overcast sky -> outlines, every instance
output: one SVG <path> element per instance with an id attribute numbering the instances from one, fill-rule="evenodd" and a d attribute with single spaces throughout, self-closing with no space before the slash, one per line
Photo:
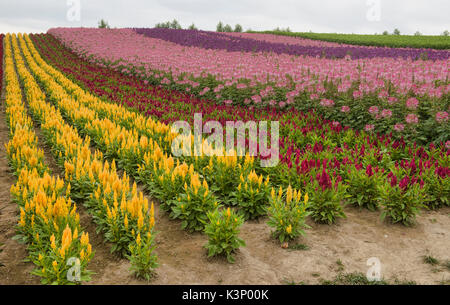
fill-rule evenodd
<path id="1" fill-rule="evenodd" d="M 423 34 L 439 34 L 446 30 L 450 30 L 450 0 L 279 0 L 273 1 L 263 0 L 101 0 L 2 0 L 0 4 L 0 32 L 44 32 L 53 27 L 95 27 L 102 17 L 113 27 L 152 27 L 158 22 L 177 19 L 184 28 L 194 22 L 197 27 L 204 30 L 214 30 L 219 20 L 232 25 L 241 24 L 245 30 L 250 28 L 254 30 L 270 30 L 276 27 L 289 27 L 294 31 L 335 32 L 344 33 L 380 33 L 387 29 L 390 33 L 395 28 L 399 28 L 402 34 L 412 34 L 418 30 Z M 77 1 L 80 7 L 79 22 L 77 18 Z"/>

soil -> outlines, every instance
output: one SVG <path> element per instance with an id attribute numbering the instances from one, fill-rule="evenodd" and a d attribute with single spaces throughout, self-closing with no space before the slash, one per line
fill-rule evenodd
<path id="1" fill-rule="evenodd" d="M 95 224 L 82 206 L 78 206 L 82 226 L 89 234 L 95 255 L 88 268 L 94 272 L 90 284 L 277 284 L 297 283 L 318 284 L 322 279 L 331 280 L 340 272 L 361 272 L 365 275 L 369 267 L 366 263 L 369 258 L 376 257 L 381 261 L 381 274 L 384 279 L 395 279 L 423 284 L 450 283 L 450 269 L 442 266 L 432 266 L 424 262 L 423 257 L 429 254 L 443 263 L 450 261 L 450 208 L 446 207 L 436 211 L 423 211 L 417 218 L 417 223 L 411 228 L 380 221 L 380 213 L 349 207 L 345 208 L 347 219 L 340 220 L 337 225 L 320 225 L 307 220 L 311 228 L 306 230 L 306 236 L 299 239 L 296 243 L 308 245 L 308 250 L 283 249 L 278 242 L 271 238 L 271 230 L 266 223 L 267 219 L 256 221 L 248 221 L 242 226 L 240 237 L 245 240 L 246 246 L 237 251 L 235 264 L 230 264 L 223 258 L 207 258 L 207 252 L 203 247 L 207 240 L 206 235 L 198 233 L 192 234 L 180 229 L 180 221 L 170 220 L 167 214 L 160 211 L 157 202 L 155 208 L 156 227 L 159 232 L 156 239 L 157 245 L 156 251 L 160 264 L 153 279 L 148 282 L 134 278 L 129 271 L 130 265 L 127 260 L 110 254 L 110 246 L 104 240 L 102 236 L 95 233 Z M 18 219 L 18 207 L 11 201 L 9 189 L 15 180 L 8 166 L 4 144 L 8 142 L 8 130 L 5 119 L 4 92 L 2 92 L 0 112 L 0 215 L 0 243 L 4 243 L 0 257 L 0 262 L 6 266 L 0 267 L 0 284 L 39 284 L 39 278 L 30 274 L 33 268 L 33 263 L 23 261 L 27 256 L 26 247 L 12 239 Z M 46 161 L 55 174 L 61 174 L 46 146 L 37 127 L 36 131 L 41 147 L 45 150 Z"/>

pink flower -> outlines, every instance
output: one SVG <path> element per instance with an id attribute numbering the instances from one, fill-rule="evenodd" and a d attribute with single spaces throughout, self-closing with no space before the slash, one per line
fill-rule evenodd
<path id="1" fill-rule="evenodd" d="M 227 105 L 229 105 L 233 103 L 233 101 L 231 100 L 226 100 L 223 102 Z"/>
<path id="2" fill-rule="evenodd" d="M 320 97 L 316 94 L 311 94 L 310 97 L 311 100 L 315 100 L 319 98 Z"/>
<path id="3" fill-rule="evenodd" d="M 399 100 L 395 97 L 389 97 L 388 100 L 388 102 L 390 105 L 394 104 Z"/>
<path id="4" fill-rule="evenodd" d="M 380 99 L 388 97 L 388 92 L 384 90 L 383 90 L 379 92 L 378 96 Z"/>
<path id="5" fill-rule="evenodd" d="M 408 124 L 417 124 L 419 120 L 417 115 L 415 114 L 408 114 L 405 119 Z"/>
<path id="6" fill-rule="evenodd" d="M 332 107 L 334 105 L 334 101 L 329 99 L 322 99 L 320 103 L 321 106 L 328 107 Z"/>
<path id="7" fill-rule="evenodd" d="M 365 131 L 372 131 L 373 130 L 375 126 L 372 124 L 368 124 L 366 125 L 365 126 Z"/>
<path id="8" fill-rule="evenodd" d="M 346 113 L 350 111 L 350 107 L 345 105 L 341 107 L 341 112 Z"/>
<path id="9" fill-rule="evenodd" d="M 377 106 L 371 106 L 368 111 L 369 111 L 370 114 L 378 114 L 379 110 Z"/>
<path id="10" fill-rule="evenodd" d="M 394 130 L 398 132 L 400 132 L 404 130 L 405 126 L 403 124 L 399 123 L 398 123 L 394 125 Z"/>
<path id="11" fill-rule="evenodd" d="M 406 102 L 406 107 L 411 110 L 412 110 L 416 109 L 419 103 L 419 101 L 415 98 L 409 98 Z"/>
<path id="12" fill-rule="evenodd" d="M 353 97 L 356 99 L 361 98 L 363 95 L 364 94 L 360 91 L 358 90 L 353 92 Z"/>
<path id="13" fill-rule="evenodd" d="M 445 144 L 446 148 L 446 149 L 450 149 L 450 140 L 445 142 L 447 143 Z"/>
<path id="14" fill-rule="evenodd" d="M 260 103 L 262 101 L 261 96 L 257 95 L 254 95 L 250 98 L 254 101 L 255 105 L 256 103 Z"/>
<path id="15" fill-rule="evenodd" d="M 381 116 L 384 118 L 390 118 L 392 115 L 392 111 L 389 109 L 383 109 L 381 113 Z"/>
<path id="16" fill-rule="evenodd" d="M 440 123 L 444 122 L 448 120 L 449 114 L 445 111 L 440 111 L 442 112 L 437 112 L 435 117 L 436 121 Z"/>
<path id="17" fill-rule="evenodd" d="M 279 107 L 282 108 L 284 108 L 286 104 L 286 102 L 282 101 L 279 102 Z"/>

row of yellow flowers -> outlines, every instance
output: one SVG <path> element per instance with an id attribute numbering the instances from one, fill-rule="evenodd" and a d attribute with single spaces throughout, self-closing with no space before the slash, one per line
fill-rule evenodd
<path id="1" fill-rule="evenodd" d="M 33 124 L 22 101 L 22 93 L 15 69 L 14 60 L 18 71 L 22 75 L 21 79 L 27 93 L 36 89 L 23 77 L 25 66 L 17 47 L 17 41 L 15 36 L 7 35 L 4 40 L 5 46 L 5 98 L 7 123 L 10 130 L 10 141 L 5 145 L 9 162 L 18 177 L 16 184 L 11 187 L 11 192 L 13 199 L 20 207 L 20 219 L 18 225 L 19 237 L 27 243 L 30 257 L 38 268 L 32 272 L 42 277 L 42 282 L 48 284 L 69 284 L 89 279 L 89 273 L 86 269 L 87 265 L 93 254 L 87 233 L 82 232 L 76 206 L 69 198 L 70 186 L 58 177 L 51 176 L 48 168 L 44 163 L 44 155 L 42 150 L 38 149 L 38 141 L 33 128 Z M 36 95 L 35 98 L 42 99 L 42 95 Z"/>
<path id="2" fill-rule="evenodd" d="M 267 191 L 262 191 L 259 195 L 260 199 L 256 201 L 252 200 L 246 204 L 241 205 L 242 199 L 247 198 L 246 194 L 240 194 L 240 189 L 236 190 L 241 175 L 248 176 L 254 167 L 254 159 L 248 156 L 237 156 L 236 152 L 223 152 L 223 156 L 211 156 L 214 149 L 203 140 L 203 156 L 178 158 L 176 167 L 169 167 L 163 165 L 171 162 L 170 149 L 172 140 L 177 134 L 171 132 L 168 126 L 118 105 L 105 102 L 84 91 L 78 86 L 66 78 L 58 71 L 44 62 L 37 52 L 33 50 L 31 41 L 25 37 L 37 64 L 47 72 L 47 76 L 42 78 L 45 86 L 59 89 L 52 99 L 64 112 L 73 125 L 77 126 L 91 136 L 96 143 L 108 157 L 115 157 L 119 160 L 118 165 L 144 183 L 151 194 L 162 201 L 162 207 L 170 212 L 174 207 L 187 204 L 176 199 L 183 199 L 183 191 L 182 187 L 186 181 L 189 186 L 189 177 L 186 179 L 186 170 L 179 171 L 179 168 L 185 168 L 192 165 L 197 173 L 204 177 L 214 193 L 218 196 L 219 201 L 228 204 L 235 204 L 246 213 L 254 213 L 246 210 L 258 210 L 257 216 L 264 215 L 264 205 L 267 205 Z M 183 218 L 179 213 L 172 213 L 172 216 Z M 54 77 L 54 81 L 46 79 L 50 75 Z M 262 206 L 256 208 L 255 204 Z M 189 140 L 193 142 L 192 136 Z"/>
<path id="3" fill-rule="evenodd" d="M 100 151 L 91 152 L 89 135 L 83 139 L 75 128 L 65 123 L 64 119 L 59 110 L 42 99 L 32 99 L 33 95 L 44 94 L 38 86 L 36 91 L 30 91 L 30 110 L 35 118 L 40 121 L 44 136 L 50 145 L 59 165 L 64 168 L 66 181 L 70 181 L 72 197 L 84 203 L 107 240 L 113 243 L 112 250 L 118 251 L 129 258 L 132 264 L 133 271 L 142 276 L 148 276 L 156 266 L 156 256 L 152 253 L 154 240 L 154 208 L 137 188 L 135 184 L 131 187 L 126 172 L 121 178 L 117 173 L 115 161 L 103 161 L 103 155 Z M 26 62 L 31 72 L 30 77 L 26 78 L 29 82 L 36 84 L 35 78 L 47 90 L 48 98 L 60 101 L 65 100 L 64 91 L 57 91 L 59 85 L 54 83 L 53 78 L 40 69 L 33 60 L 23 36 L 19 35 L 18 39 Z M 66 102 L 79 112 L 84 109 L 77 109 L 77 104 L 69 98 Z M 93 120 L 93 116 L 88 111 L 86 116 L 82 117 L 88 120 Z M 48 84 L 55 84 L 55 88 L 49 87 Z M 23 71 L 24 75 L 30 72 Z"/>
<path id="4" fill-rule="evenodd" d="M 244 218 L 256 218 L 266 214 L 268 209 L 273 212 L 269 203 L 270 183 L 268 177 L 258 176 L 255 172 L 254 158 L 248 156 L 240 157 L 234 152 L 228 152 L 222 156 L 211 156 L 214 148 L 203 141 L 203 156 L 174 158 L 170 153 L 172 141 L 178 135 L 172 132 L 168 126 L 119 105 L 106 102 L 86 92 L 65 77 L 62 73 L 45 63 L 33 46 L 29 38 L 25 36 L 25 40 L 29 47 L 36 66 L 37 75 L 51 99 L 64 114 L 69 121 L 81 131 L 91 136 L 94 141 L 109 158 L 117 158 L 119 167 L 143 182 L 152 195 L 161 200 L 161 207 L 170 212 L 172 216 L 182 220 L 182 227 L 192 230 L 203 230 L 208 219 L 205 215 L 220 206 L 219 202 L 235 205 L 243 212 Z M 284 223 L 283 231 L 289 231 L 289 237 L 294 237 L 293 228 L 304 213 L 300 213 L 297 217 L 291 217 L 292 224 Z M 191 143 L 195 140 L 190 136 Z"/>
<path id="5" fill-rule="evenodd" d="M 62 112 L 67 120 L 82 132 L 89 135 L 100 149 L 104 152 L 106 157 L 112 159 L 117 158 L 120 167 L 126 169 L 124 171 L 132 174 L 144 169 L 143 165 L 154 171 L 163 168 L 167 176 L 182 174 L 184 183 L 189 182 L 189 189 L 192 189 L 193 193 L 197 193 L 195 181 L 191 183 L 190 177 L 199 177 L 199 173 L 194 173 L 192 165 L 189 177 L 186 178 L 187 170 L 180 170 L 183 168 L 187 169 L 187 165 L 178 163 L 177 167 L 167 166 L 167 164 L 173 163 L 173 158 L 166 155 L 154 139 L 138 133 L 135 129 L 128 129 L 115 123 L 107 117 L 100 119 L 98 112 L 78 101 L 55 80 L 51 75 L 47 73 L 33 60 L 36 56 L 28 56 L 28 51 L 23 50 L 31 70 L 45 90 L 49 98 Z M 217 200 L 212 193 L 198 198 L 199 202 L 194 202 L 191 197 L 176 203 L 184 208 L 181 214 L 175 213 L 171 215 L 185 221 L 196 222 L 196 225 L 182 225 L 191 229 L 202 230 L 204 225 L 198 219 L 206 219 L 206 212 L 217 205 Z M 155 181 L 160 177 L 152 171 L 151 181 Z M 187 215 L 189 211 L 196 211 L 195 215 Z M 172 200 L 179 192 L 174 192 Z M 202 186 L 208 184 L 204 179 Z M 79 100 L 84 100 L 82 95 Z M 149 162 L 143 163 L 144 159 Z M 185 183 L 179 185 L 181 188 Z"/>

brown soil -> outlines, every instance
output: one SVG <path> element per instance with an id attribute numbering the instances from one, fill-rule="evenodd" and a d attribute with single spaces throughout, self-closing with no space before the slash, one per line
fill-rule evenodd
<path id="1" fill-rule="evenodd" d="M 380 221 L 379 212 L 371 212 L 350 207 L 346 208 L 347 219 L 342 220 L 336 225 L 319 225 L 308 220 L 311 229 L 306 230 L 307 235 L 296 242 L 308 245 L 309 250 L 293 250 L 281 248 L 279 243 L 270 237 L 270 230 L 264 218 L 257 222 L 247 222 L 243 225 L 240 236 L 248 244 L 236 253 L 236 262 L 230 265 L 224 258 L 208 258 L 207 253 L 203 246 L 207 241 L 207 236 L 198 233 L 192 234 L 180 229 L 180 222 L 170 220 L 167 214 L 161 211 L 156 203 L 157 253 L 160 263 L 156 276 L 149 284 L 283 284 L 289 282 L 315 284 L 320 283 L 321 279 L 332 279 L 340 272 L 361 272 L 365 274 L 369 267 L 365 264 L 370 257 L 377 257 L 381 262 L 381 270 L 383 278 L 414 281 L 420 284 L 436 284 L 450 281 L 450 270 L 442 266 L 436 267 L 423 263 L 423 256 L 430 255 L 444 262 L 450 260 L 450 208 L 446 207 L 436 211 L 423 211 L 417 218 L 417 224 L 411 228 Z M 0 258 L 5 267 L 0 267 L 0 284 L 38 284 L 40 279 L 29 274 L 34 265 L 22 261 L 27 256 L 25 246 L 11 239 L 15 234 L 14 228 L 18 218 L 17 206 L 10 201 L 9 188 L 15 181 L 8 167 L 4 146 L 0 146 L 0 242 L 5 243 Z M 110 246 L 104 243 L 102 236 L 95 233 L 95 225 L 82 206 L 78 206 L 83 228 L 89 233 L 95 255 L 88 268 L 96 273 L 92 277 L 91 284 L 143 284 L 148 283 L 135 278 L 129 273 L 130 263 L 125 259 L 119 258 L 109 252 Z M 8 130 L 5 122 L 4 103 L 2 99 L 0 118 L 0 140 L 2 144 L 8 142 Z M 62 173 L 56 167 L 47 147 L 42 146 L 46 152 L 46 161 L 55 174 Z M 36 130 L 40 144 L 44 143 L 40 133 Z M 342 262 L 342 267 L 336 262 Z"/>

